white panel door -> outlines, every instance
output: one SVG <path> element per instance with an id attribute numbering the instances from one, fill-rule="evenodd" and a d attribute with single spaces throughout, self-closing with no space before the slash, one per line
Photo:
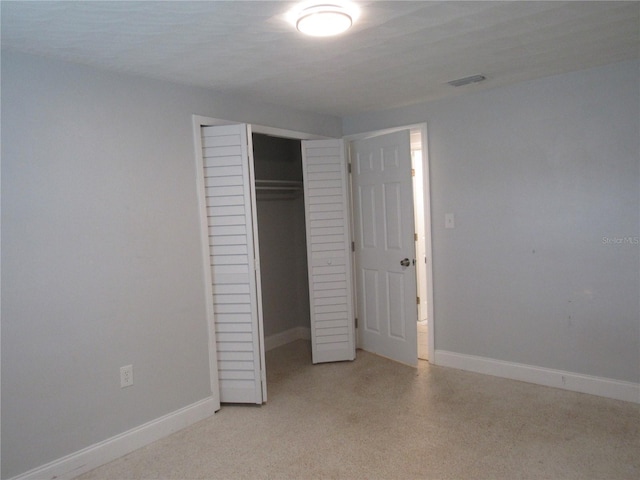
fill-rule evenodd
<path id="1" fill-rule="evenodd" d="M 302 142 L 306 219 L 307 250 L 308 260 L 312 351 L 312 363 L 355 360 L 355 330 L 353 310 L 349 228 L 349 206 L 347 190 L 347 166 L 345 160 L 345 149 L 343 140 L 316 140 Z"/>
<path id="2" fill-rule="evenodd" d="M 261 344 L 257 265 L 258 251 L 254 236 L 253 180 L 250 169 L 251 161 L 247 138 L 247 124 L 201 127 L 204 191 L 208 232 L 212 285 L 212 300 L 215 325 L 220 402 L 261 404 L 266 398 L 266 393 L 263 389 L 262 375 L 264 362 L 264 352 Z"/>
<path id="3" fill-rule="evenodd" d="M 409 130 L 397 132 L 352 142 L 351 147 L 356 265 L 357 307 L 359 322 L 359 346 L 368 351 L 411 365 L 417 365 L 417 308 L 413 200 Z"/>

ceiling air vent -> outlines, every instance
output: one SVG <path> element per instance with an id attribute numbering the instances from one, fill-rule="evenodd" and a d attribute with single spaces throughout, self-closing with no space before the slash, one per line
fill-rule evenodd
<path id="1" fill-rule="evenodd" d="M 450 86 L 458 87 L 466 85 L 473 83 L 477 83 L 485 80 L 487 78 L 483 75 L 475 75 L 467 77 L 447 82 Z"/>

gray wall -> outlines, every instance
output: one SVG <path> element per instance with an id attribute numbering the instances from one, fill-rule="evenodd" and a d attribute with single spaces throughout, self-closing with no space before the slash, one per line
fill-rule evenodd
<path id="1" fill-rule="evenodd" d="M 431 175 L 436 349 L 632 382 L 640 382 L 640 248 L 636 241 L 640 233 L 640 74 L 638 61 L 548 78 L 391 111 L 369 113 L 343 119 L 343 133 L 350 134 L 427 121 Z M 444 230 L 444 214 L 454 212 L 456 229 Z M 627 243 L 607 243 L 606 239 L 627 239 Z"/>
<path id="2" fill-rule="evenodd" d="M 306 263 L 306 245 L 303 196 L 299 195 L 296 199 L 276 200 L 262 199 L 259 194 L 257 205 L 262 291 L 263 320 L 265 336 L 277 334 L 298 327 L 310 328 L 310 312 L 308 282 Z"/>
<path id="3" fill-rule="evenodd" d="M 2 52 L 2 478 L 12 477 L 210 396 L 205 306 L 191 114 L 198 114 L 330 136 L 340 136 L 340 119 L 245 102 L 204 90 L 98 71 L 80 66 Z M 124 389 L 119 388 L 119 367 L 133 363 L 135 386 Z"/>

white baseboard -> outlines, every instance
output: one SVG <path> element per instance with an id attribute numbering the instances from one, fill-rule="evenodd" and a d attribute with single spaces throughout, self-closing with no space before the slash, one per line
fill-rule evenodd
<path id="1" fill-rule="evenodd" d="M 640 403 L 640 384 L 629 382 L 579 374 L 576 373 L 502 361 L 488 358 L 462 354 L 440 350 L 435 350 L 435 365 L 444 366 L 511 379 L 578 392 L 631 402 Z"/>
<path id="2" fill-rule="evenodd" d="M 265 352 L 300 339 L 307 340 L 311 338 L 310 327 L 295 327 L 285 331 L 265 337 Z"/>
<path id="3" fill-rule="evenodd" d="M 11 480 L 68 480 L 107 463 L 120 457 L 212 415 L 218 407 L 213 398 L 209 397 L 200 401 L 101 442 L 12 478 Z"/>

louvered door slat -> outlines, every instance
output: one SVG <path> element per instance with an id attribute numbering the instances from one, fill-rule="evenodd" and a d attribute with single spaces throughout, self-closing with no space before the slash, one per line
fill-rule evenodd
<path id="1" fill-rule="evenodd" d="M 210 261 L 212 276 L 212 299 L 216 331 L 217 360 L 221 402 L 244 403 L 262 403 L 261 368 L 256 284 L 252 218 L 251 213 L 250 181 L 247 148 L 246 125 L 229 125 L 225 126 L 202 127 L 203 163 L 206 209 L 208 224 Z"/>
<path id="2" fill-rule="evenodd" d="M 312 349 L 313 363 L 351 360 L 355 359 L 355 332 L 353 312 L 348 214 L 347 173 L 344 157 L 344 143 L 340 140 L 303 141 L 303 169 L 304 173 L 308 263 L 309 267 L 309 283 L 311 310 Z"/>

